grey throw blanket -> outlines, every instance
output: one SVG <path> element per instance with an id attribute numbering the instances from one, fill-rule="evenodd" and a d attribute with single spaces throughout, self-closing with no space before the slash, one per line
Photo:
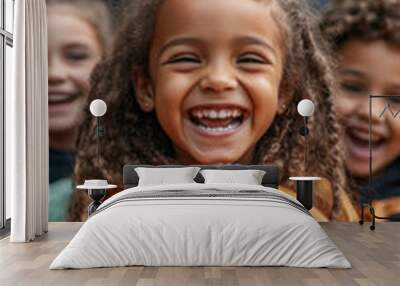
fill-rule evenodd
<path id="1" fill-rule="evenodd" d="M 245 199 L 257 199 L 257 202 L 261 200 L 289 205 L 311 216 L 307 209 L 299 203 L 284 196 L 274 192 L 255 190 L 244 190 L 236 191 L 219 190 L 212 188 L 205 188 L 201 190 L 179 190 L 145 191 L 141 191 L 133 192 L 123 195 L 117 199 L 103 203 L 91 216 L 93 216 L 119 203 L 129 201 L 144 201 L 156 199 L 175 199 L 180 200 L 184 199 L 189 200 L 194 198 L 199 199 L 203 198 L 207 200 L 214 198 Z"/>

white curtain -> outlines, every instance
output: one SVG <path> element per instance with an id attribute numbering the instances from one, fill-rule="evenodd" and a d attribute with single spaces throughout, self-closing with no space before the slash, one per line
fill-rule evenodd
<path id="1" fill-rule="evenodd" d="M 14 62 L 13 85 L 14 93 L 6 96 L 6 147 L 6 187 L 11 189 L 11 233 L 10 242 L 28 242 L 48 231 L 48 114 L 48 93 L 47 89 L 48 75 L 47 52 L 47 17 L 45 0 L 19 0 L 15 2 Z"/>

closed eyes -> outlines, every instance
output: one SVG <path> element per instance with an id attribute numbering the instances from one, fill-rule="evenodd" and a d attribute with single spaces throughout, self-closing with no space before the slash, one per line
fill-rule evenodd
<path id="1" fill-rule="evenodd" d="M 361 84 L 348 82 L 342 82 L 341 84 L 341 88 L 346 91 L 353 93 L 365 93 L 365 89 Z"/>
<path id="2" fill-rule="evenodd" d="M 387 102 L 391 103 L 392 104 L 400 105 L 400 96 L 387 96 L 389 97 L 385 98 Z M 400 93 L 391 93 L 394 94 L 400 94 Z"/>
<path id="3" fill-rule="evenodd" d="M 86 60 L 92 57 L 94 52 L 87 45 L 79 43 L 74 43 L 66 45 L 63 48 L 63 56 L 68 60 L 72 62 L 78 62 Z"/>
<path id="4" fill-rule="evenodd" d="M 183 55 L 178 55 L 171 58 L 164 62 L 163 65 L 167 64 L 182 63 L 200 63 L 200 59 L 196 56 L 191 54 L 181 54 Z"/>
<path id="5" fill-rule="evenodd" d="M 270 64 L 271 62 L 263 57 L 255 54 L 247 54 L 240 56 L 236 63 L 251 64 Z"/>
<path id="6" fill-rule="evenodd" d="M 90 54 L 86 52 L 76 51 L 68 51 L 70 52 L 65 53 L 65 57 L 70 60 L 73 61 L 79 61 L 88 59 L 90 56 Z"/>
<path id="7" fill-rule="evenodd" d="M 167 64 L 184 63 L 191 63 L 196 64 L 201 63 L 201 59 L 198 57 L 194 55 L 188 54 L 183 54 L 185 55 L 181 55 L 175 56 L 168 60 L 163 63 L 163 65 Z M 272 63 L 261 56 L 253 54 L 248 54 L 240 56 L 237 60 L 237 64 L 269 64 Z"/>

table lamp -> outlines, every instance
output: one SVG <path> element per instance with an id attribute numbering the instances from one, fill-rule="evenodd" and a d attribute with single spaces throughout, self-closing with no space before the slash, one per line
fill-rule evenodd
<path id="1" fill-rule="evenodd" d="M 304 126 L 301 127 L 299 131 L 301 135 L 305 137 L 305 151 L 304 162 L 305 172 L 307 172 L 307 164 L 308 150 L 308 146 L 307 137 L 309 133 L 308 124 L 308 117 L 312 116 L 314 112 L 315 108 L 313 103 L 311 100 L 307 99 L 303 99 L 298 103 L 297 108 L 298 113 L 304 118 Z"/>
<path id="2" fill-rule="evenodd" d="M 97 162 L 99 167 L 100 165 L 100 139 L 104 134 L 104 130 L 101 126 L 101 122 L 100 118 L 105 114 L 107 110 L 107 106 L 105 102 L 100 99 L 96 99 L 91 102 L 90 107 L 90 111 L 92 115 L 96 117 L 97 121 L 96 128 L 97 150 Z"/>
<path id="3" fill-rule="evenodd" d="M 93 214 L 101 204 L 101 201 L 105 196 L 108 189 L 116 188 L 117 186 L 108 184 L 107 180 L 99 179 L 93 180 L 85 180 L 84 184 L 77 186 L 77 189 L 87 189 L 89 197 L 93 200 L 88 207 L 88 214 L 89 216 Z M 90 104 L 89 108 L 92 115 L 95 116 L 97 121 L 96 126 L 97 152 L 97 163 L 100 168 L 100 139 L 104 134 L 104 130 L 101 125 L 101 121 L 100 118 L 105 114 L 107 110 L 107 106 L 104 101 L 99 99 L 94 99 Z"/>

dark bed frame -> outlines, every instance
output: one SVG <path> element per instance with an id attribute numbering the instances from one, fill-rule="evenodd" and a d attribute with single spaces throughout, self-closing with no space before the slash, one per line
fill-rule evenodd
<path id="1" fill-rule="evenodd" d="M 209 169 L 232 170 L 246 170 L 251 169 L 262 170 L 267 171 L 263 178 L 262 183 L 263 186 L 275 188 L 277 189 L 279 184 L 279 170 L 277 166 L 272 164 L 267 165 L 190 165 L 193 166 L 199 167 L 202 169 Z M 139 178 L 135 170 L 136 167 L 147 167 L 152 168 L 156 167 L 160 168 L 168 168 L 187 167 L 182 165 L 163 165 L 159 166 L 147 165 L 125 165 L 123 169 L 123 179 L 124 189 L 132 188 L 138 185 Z M 198 173 L 194 180 L 199 183 L 203 183 L 204 179 L 200 173 Z"/>

